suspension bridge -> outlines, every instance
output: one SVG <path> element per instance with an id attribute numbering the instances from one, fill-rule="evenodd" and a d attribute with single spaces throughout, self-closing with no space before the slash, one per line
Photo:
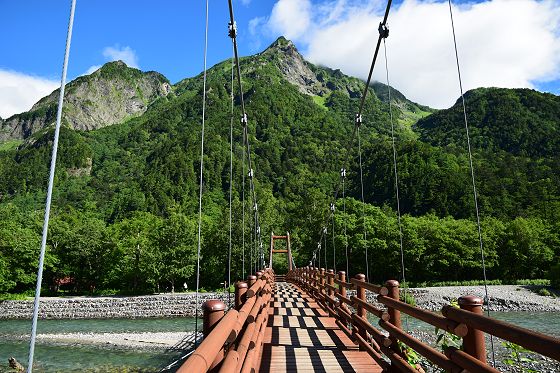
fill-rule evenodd
<path id="1" fill-rule="evenodd" d="M 489 300 L 466 294 L 458 299 L 458 307 L 444 306 L 439 314 L 402 302 L 399 280 L 389 279 L 381 285 L 368 282 L 370 270 L 366 247 L 366 274 L 350 275 L 347 243 L 344 249 L 346 260 L 346 271 L 336 271 L 335 247 L 333 241 L 333 269 L 328 268 L 326 257 L 327 226 L 336 212 L 336 201 L 341 195 L 343 203 L 346 192 L 346 166 L 357 141 L 362 203 L 364 198 L 360 128 L 363 124 L 362 113 L 377 58 L 383 44 L 393 152 L 393 163 L 400 242 L 402 282 L 406 284 L 399 197 L 399 182 L 386 43 L 389 33 L 387 23 L 392 1 L 388 2 L 378 29 L 379 33 L 373 58 L 347 147 L 346 158 L 340 170 L 340 178 L 319 230 L 317 247 L 311 251 L 309 266 L 297 268 L 291 252 L 290 235 L 271 235 L 269 262 L 265 263 L 265 254 L 259 219 L 254 167 L 248 132 L 249 118 L 245 106 L 237 44 L 237 33 L 232 0 L 228 0 L 230 19 L 228 30 L 233 46 L 230 136 L 230 166 L 233 155 L 233 113 L 234 103 L 233 82 L 237 79 L 243 131 L 243 188 L 247 176 L 253 216 L 247 217 L 243 202 L 243 227 L 247 218 L 252 220 L 250 271 L 255 273 L 236 283 L 233 299 L 228 305 L 216 299 L 202 303 L 202 336 L 198 338 L 198 312 L 196 319 L 195 347 L 187 355 L 178 372 L 337 372 L 423 372 L 425 364 L 450 372 L 498 372 L 494 354 L 494 337 L 511 342 L 560 362 L 560 340 L 546 335 L 493 319 L 482 309 Z M 28 372 L 32 370 L 43 267 L 68 61 L 76 0 L 72 0 L 58 108 L 45 214 L 30 346 Z M 203 177 L 204 166 L 208 29 L 208 4 L 207 0 L 202 109 L 199 210 L 197 259 L 196 305 L 199 305 Z M 460 348 L 453 346 L 436 347 L 411 335 L 408 325 L 403 327 L 401 314 L 429 324 L 460 341 Z M 448 0 L 464 119 L 482 264 L 484 269 L 484 253 L 466 112 L 451 4 Z M 273 270 L 273 254 L 287 254 L 288 273 L 280 275 Z M 232 167 L 230 167 L 230 240 L 228 255 L 228 283 L 231 283 L 231 250 L 232 224 L 231 203 Z M 286 249 L 275 249 L 276 240 L 286 240 Z M 324 252 L 325 258 L 321 269 L 321 259 Z M 245 274 L 245 256 L 242 269 Z"/>

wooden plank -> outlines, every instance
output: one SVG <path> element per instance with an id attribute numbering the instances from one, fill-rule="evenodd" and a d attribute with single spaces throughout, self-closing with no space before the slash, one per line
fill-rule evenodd
<path id="1" fill-rule="evenodd" d="M 269 318 L 264 337 L 260 360 L 260 372 L 282 373 L 289 372 L 367 372 L 379 373 L 383 371 L 365 351 L 360 351 L 355 343 L 341 330 L 336 325 L 336 319 L 328 317 L 328 313 L 324 310 L 308 295 L 292 284 L 275 283 L 273 298 L 270 303 Z"/>

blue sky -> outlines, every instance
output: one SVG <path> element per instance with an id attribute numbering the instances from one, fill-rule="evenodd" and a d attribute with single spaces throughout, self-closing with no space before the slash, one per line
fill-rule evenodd
<path id="1" fill-rule="evenodd" d="M 111 60 L 120 59 L 143 70 L 157 70 L 174 82 L 201 73 L 203 63 L 204 19 L 205 0 L 77 0 L 77 5 L 69 68 L 69 80 L 82 75 Z M 529 87 L 560 94 L 560 0 L 494 0 L 480 1 L 473 2 L 462 1 L 454 8 L 461 61 L 466 89 L 482 86 Z M 259 52 L 282 34 L 293 40 L 300 51 L 312 62 L 340 69 L 345 73 L 363 78 L 367 73 L 380 19 L 386 2 L 381 0 L 233 0 L 239 32 L 238 40 L 241 56 Z M 59 82 L 70 6 L 70 0 L 0 0 L 3 31 L 0 48 L 0 116 L 4 117 L 29 109 L 34 102 L 54 89 Z M 391 84 L 415 101 L 440 108 L 449 106 L 456 100 L 458 93 L 447 2 L 441 0 L 433 1 L 405 0 L 394 3 L 389 19 L 391 34 L 387 42 Z M 209 66 L 231 57 L 231 43 L 227 35 L 228 9 L 226 0 L 210 0 Z M 374 78 L 384 81 L 384 71 L 376 70 Z"/>
<path id="2" fill-rule="evenodd" d="M 151 0 L 77 0 L 68 78 L 74 78 L 86 72 L 91 66 L 106 63 L 108 58 L 102 55 L 105 48 L 123 49 L 129 47 L 136 55 L 139 67 L 143 70 L 156 70 L 164 74 L 173 82 L 199 73 L 203 66 L 203 54 L 205 1 L 183 0 L 155 1 Z M 59 80 L 64 49 L 70 5 L 70 1 L 48 0 L 28 0 L 22 1 L 0 0 L 0 8 L 3 15 L 2 29 L 14 31 L 10 37 L 2 37 L 0 68 Z M 227 1 L 211 0 L 210 7 L 209 63 L 213 64 L 231 56 L 231 42 L 227 34 L 227 24 L 229 20 Z M 252 53 L 247 40 L 249 19 L 259 16 L 269 14 L 275 2 L 254 0 L 246 6 L 240 1 L 235 1 L 235 15 L 240 28 L 239 48 L 242 55 Z"/>

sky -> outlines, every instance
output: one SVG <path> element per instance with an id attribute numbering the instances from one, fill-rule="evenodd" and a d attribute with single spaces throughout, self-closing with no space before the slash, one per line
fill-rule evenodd
<path id="1" fill-rule="evenodd" d="M 154 70 L 163 74 L 173 83 L 198 74 L 203 70 L 205 0 L 77 0 L 68 74 L 69 80 L 94 71 L 106 62 L 121 59 L 130 66 L 146 71 Z M 494 86 L 511 88 L 524 87 L 560 94 L 560 0 L 508 0 L 466 1 L 455 1 L 453 7 L 464 89 Z M 377 29 L 387 1 L 375 0 L 234 0 L 240 55 L 248 55 L 260 52 L 282 35 L 293 41 L 300 52 L 311 62 L 340 70 L 344 73 L 366 79 L 378 34 Z M 70 7 L 70 0 L 0 0 L 2 19 L 0 38 L 0 117 L 6 118 L 16 113 L 29 110 L 33 104 L 59 86 Z M 388 22 L 390 34 L 386 44 L 390 83 L 414 101 L 437 108 L 450 107 L 460 97 L 448 5 L 446 1 L 397 0 L 393 2 Z M 209 67 L 232 56 L 231 42 L 226 32 L 229 17 L 227 0 L 210 0 L 208 54 Z M 380 53 L 373 79 L 386 82 L 384 54 Z"/>

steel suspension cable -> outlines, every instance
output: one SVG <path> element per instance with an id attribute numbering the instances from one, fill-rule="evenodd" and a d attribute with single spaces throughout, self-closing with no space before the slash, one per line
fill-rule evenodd
<path id="1" fill-rule="evenodd" d="M 327 246 L 327 228 L 325 225 L 323 228 L 324 246 L 324 259 L 325 267 L 326 271 L 328 269 L 327 252 L 328 251 Z M 320 240 L 319 242 L 321 242 Z"/>
<path id="2" fill-rule="evenodd" d="M 451 0 L 448 0 L 454 47 L 455 57 L 462 105 L 465 131 L 466 135 L 469 163 L 472 185 L 474 204 L 476 215 L 476 219 L 481 259 L 483 270 L 483 274 L 485 297 L 487 315 L 490 316 L 490 300 L 488 295 L 487 278 L 485 260 L 485 253 L 483 243 L 481 224 L 478 202 L 478 198 L 471 146 L 469 129 L 462 80 L 456 37 Z M 495 368 L 495 355 L 493 338 L 491 334 L 490 336 L 491 348 L 493 365 Z"/>
<path id="3" fill-rule="evenodd" d="M 343 179 L 342 183 L 342 187 L 343 193 L 342 191 L 343 209 L 343 223 L 344 239 L 345 247 L 346 267 L 346 274 L 349 278 L 350 277 L 349 268 L 348 247 L 347 228 L 346 218 L 347 220 L 346 213 L 345 188 L 346 170 L 342 168 L 341 172 L 341 176 Z"/>
<path id="4" fill-rule="evenodd" d="M 61 80 L 53 144 L 48 184 L 41 243 L 37 277 L 32 320 L 32 328 L 29 349 L 27 373 L 31 373 L 33 369 L 34 353 L 36 338 L 37 324 L 40 301 L 44 260 L 46 249 L 46 241 L 47 239 L 53 188 L 56 168 L 56 163 L 61 122 L 68 63 L 71 44 L 74 16 L 75 12 L 76 0 L 72 0 L 68 25 L 63 66 Z"/>
<path id="5" fill-rule="evenodd" d="M 388 0 L 383 19 L 379 26 L 379 30 L 380 34 L 378 38 L 374 54 L 364 89 L 361 99 L 358 112 L 355 118 L 355 124 L 346 148 L 346 156 L 343 163 L 343 168 L 346 168 L 350 155 L 350 151 L 353 147 L 357 131 L 357 129 L 362 125 L 362 115 L 368 90 L 370 85 L 373 72 L 378 55 L 381 42 L 383 38 L 382 31 L 385 27 L 392 2 L 392 0 Z M 341 186 L 340 180 L 335 189 L 335 192 L 333 198 L 333 203 L 336 202 Z M 324 223 L 328 223 L 328 221 L 331 217 L 328 211 L 324 214 L 323 221 Z M 324 233 L 321 231 L 319 234 L 320 238 L 318 242 L 321 242 Z"/>
<path id="6" fill-rule="evenodd" d="M 245 210 L 246 206 L 245 195 L 245 151 L 243 148 L 242 155 L 242 265 L 243 279 L 246 279 L 245 262 L 246 245 L 245 244 Z M 244 136 L 245 138 L 245 134 L 243 131 L 243 143 L 245 143 Z"/>
<path id="7" fill-rule="evenodd" d="M 233 127 L 234 105 L 234 61 L 233 52 L 232 50 L 231 81 L 231 102 L 230 125 L 230 165 L 229 200 L 229 238 L 228 261 L 228 278 L 227 282 L 228 290 L 228 307 L 231 308 L 231 270 L 232 248 L 232 195 L 233 173 Z"/>
<path id="8" fill-rule="evenodd" d="M 252 163 L 250 145 L 248 133 L 248 119 L 245 106 L 241 76 L 241 71 L 240 67 L 237 43 L 236 39 L 237 33 L 233 9 L 232 0 L 228 0 L 229 11 L 230 15 L 230 36 L 232 40 L 234 50 L 234 54 L 237 70 L 237 77 L 242 113 L 242 117 L 241 121 L 243 125 L 244 138 L 246 151 L 247 152 L 248 168 L 251 175 L 249 178 L 250 184 L 250 191 L 253 197 L 254 205 L 254 211 L 256 223 L 256 227 L 259 227 L 258 205 L 254 182 L 254 171 Z M 261 247 L 262 245 L 262 238 L 260 232 L 258 234 L 258 241 Z"/>
<path id="9" fill-rule="evenodd" d="M 333 211 L 331 215 L 332 223 L 332 236 L 333 256 L 333 269 L 335 274 L 337 273 L 336 268 L 336 255 L 335 236 L 335 227 L 334 212 L 334 208 Z"/>
<path id="10" fill-rule="evenodd" d="M 383 37 L 380 32 L 377 42 L 374 54 L 366 82 L 366 84 L 362 95 L 358 113 L 358 117 L 361 117 L 365 103 L 366 98 L 371 80 L 375 64 Z M 379 25 L 380 29 L 386 25 L 392 1 L 393 0 L 388 0 L 383 20 Z"/>
<path id="11" fill-rule="evenodd" d="M 370 282 L 369 275 L 369 262 L 368 255 L 367 234 L 365 218 L 365 205 L 364 192 L 363 171 L 362 158 L 361 143 L 360 130 L 359 126 L 357 130 L 358 144 L 359 163 L 360 177 L 361 193 L 362 209 L 363 234 L 365 246 L 366 275 L 366 282 Z"/>
<path id="12" fill-rule="evenodd" d="M 395 188 L 397 211 L 399 234 L 402 280 L 404 286 L 405 296 L 406 297 L 408 290 L 408 286 L 406 280 L 406 275 L 404 255 L 403 235 L 401 213 L 400 202 L 399 183 L 397 163 L 397 155 L 394 128 L 394 123 L 392 111 L 391 92 L 388 64 L 387 51 L 385 37 L 383 41 L 385 61 L 386 77 L 388 93 L 389 109 L 389 113 L 391 129 L 394 174 L 395 182 Z M 407 333 L 408 331 L 408 314 L 405 319 L 406 321 Z"/>
<path id="13" fill-rule="evenodd" d="M 201 139 L 201 149 L 199 183 L 199 201 L 198 224 L 197 247 L 197 261 L 196 284 L 195 317 L 195 347 L 199 341 L 197 337 L 199 332 L 198 327 L 199 305 L 200 268 L 201 242 L 202 209 L 203 181 L 204 142 L 205 128 L 206 102 L 207 65 L 208 33 L 208 26 L 209 20 L 208 16 L 209 10 L 209 0 L 206 0 L 205 23 L 204 55 L 203 95 L 202 110 Z"/>

